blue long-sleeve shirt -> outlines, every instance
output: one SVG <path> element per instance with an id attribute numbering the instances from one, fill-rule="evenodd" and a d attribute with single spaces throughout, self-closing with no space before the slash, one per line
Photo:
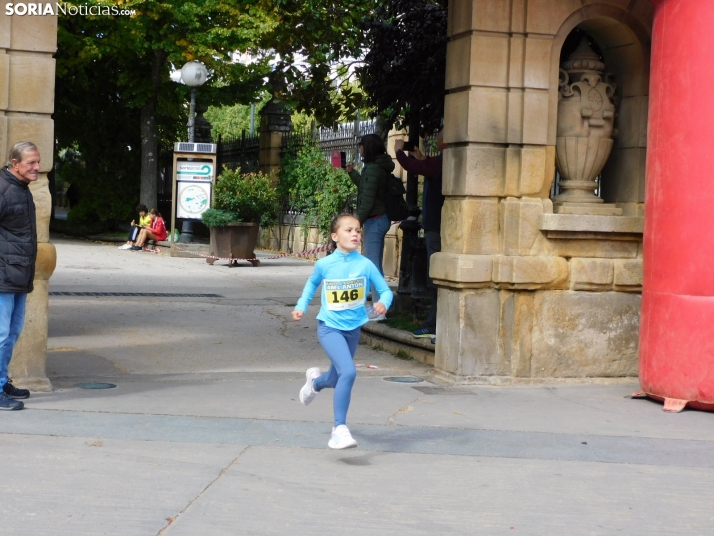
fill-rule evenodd
<path id="1" fill-rule="evenodd" d="M 371 284 L 379 294 L 379 301 L 389 308 L 393 299 L 393 295 L 384 278 L 373 263 L 356 251 L 346 254 L 336 249 L 331 255 L 317 261 L 313 272 L 306 283 L 301 297 L 296 305 L 296 309 L 305 312 L 319 285 L 323 283 L 321 301 L 322 307 L 316 319 L 324 321 L 327 326 L 344 331 L 353 330 L 368 322 L 365 306 L 366 297 L 369 293 Z"/>

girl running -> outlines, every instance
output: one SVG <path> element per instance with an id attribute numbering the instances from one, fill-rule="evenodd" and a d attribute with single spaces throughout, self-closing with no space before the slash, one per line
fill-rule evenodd
<path id="1" fill-rule="evenodd" d="M 314 269 L 292 314 L 292 318 L 297 322 L 301 319 L 319 285 L 323 283 L 317 333 L 319 341 L 331 362 L 331 368 L 322 375 L 318 367 L 309 368 L 306 373 L 306 382 L 298 395 L 302 404 L 308 405 L 323 388 L 334 388 L 333 406 L 334 410 L 334 426 L 328 446 L 334 449 L 352 448 L 357 446 L 346 425 L 346 418 L 351 396 L 351 392 L 356 376 L 356 370 L 353 360 L 360 337 L 361 326 L 368 322 L 365 303 L 371 284 L 379 294 L 379 301 L 374 303 L 374 311 L 384 315 L 392 302 L 393 295 L 379 271 L 371 261 L 357 252 L 361 239 L 359 220 L 350 214 L 342 214 L 333 219 L 331 226 L 331 236 L 336 248 L 332 254 L 316 262 Z"/>

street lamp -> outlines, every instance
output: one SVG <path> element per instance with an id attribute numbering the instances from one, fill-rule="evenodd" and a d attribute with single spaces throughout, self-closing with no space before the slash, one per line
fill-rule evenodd
<path id="1" fill-rule="evenodd" d="M 190 61 L 181 68 L 181 79 L 183 83 L 191 88 L 191 96 L 189 116 L 187 125 L 188 129 L 188 139 L 189 143 L 194 143 L 195 119 L 195 108 L 197 88 L 201 86 L 207 81 L 208 73 L 207 69 L 202 63 L 195 61 Z M 193 222 L 187 219 L 183 219 L 180 240 L 181 243 L 190 243 L 193 239 Z"/>
<path id="2" fill-rule="evenodd" d="M 207 69 L 202 63 L 194 61 L 190 61 L 181 68 L 181 79 L 185 85 L 191 87 L 191 98 L 188 125 L 187 123 L 189 137 L 188 141 L 194 143 L 195 111 L 195 105 L 197 88 L 201 86 L 207 81 L 208 73 Z"/>

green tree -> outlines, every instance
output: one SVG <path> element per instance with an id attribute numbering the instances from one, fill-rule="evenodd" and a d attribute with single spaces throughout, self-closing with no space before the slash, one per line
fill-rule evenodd
<path id="1" fill-rule="evenodd" d="M 250 104 L 232 104 L 234 105 L 215 106 L 211 106 L 204 115 L 212 126 L 212 135 L 215 140 L 219 135 L 223 137 L 240 137 L 243 131 L 249 132 L 250 128 Z M 255 128 L 257 133 L 259 129 L 260 116 L 260 112 L 270 98 L 269 93 L 265 92 L 255 104 Z"/>
<path id="2" fill-rule="evenodd" d="M 358 70 L 360 80 L 365 91 L 369 96 L 367 100 L 378 112 L 387 125 L 395 124 L 400 128 L 407 125 L 420 127 L 422 133 L 429 133 L 441 126 L 445 91 L 446 50 L 447 40 L 447 0 L 386 0 L 379 5 L 364 23 L 367 33 L 365 44 L 369 50 Z"/>
<path id="3" fill-rule="evenodd" d="M 264 7 L 278 23 L 261 40 L 265 49 L 277 54 L 275 82 L 272 89 L 276 97 L 288 103 L 295 110 L 312 112 L 321 124 L 332 125 L 346 117 L 352 118 L 357 109 L 373 109 L 381 116 L 385 124 L 405 126 L 414 114 L 422 129 L 429 132 L 440 125 L 443 109 L 445 77 L 447 0 L 368 0 L 361 2 L 344 3 L 331 0 L 265 0 Z"/>
<path id="4" fill-rule="evenodd" d="M 361 25 L 378 5 L 378 0 L 369 0 L 357 2 L 343 2 L 324 0 L 261 0 L 261 6 L 275 23 L 260 41 L 263 52 L 276 60 L 271 90 L 275 97 L 285 102 L 292 110 L 313 115 L 321 125 L 333 125 L 346 117 L 354 117 L 355 112 L 363 106 L 364 94 L 354 86 L 354 66 L 359 64 L 364 56 L 366 34 Z"/>
<path id="5" fill-rule="evenodd" d="M 216 104 L 252 101 L 259 92 L 269 68 L 264 60 L 247 65 L 233 61 L 234 53 L 251 49 L 274 23 L 254 0 L 169 0 L 165 1 L 139 0 L 89 0 L 88 5 L 116 6 L 136 11 L 134 16 L 60 17 L 58 39 L 57 74 L 62 93 L 59 105 L 70 103 L 97 105 L 96 116 L 101 125 L 93 134 L 101 139 L 119 123 L 133 123 L 140 133 L 140 145 L 131 145 L 132 151 L 140 151 L 140 200 L 148 205 L 156 205 L 157 155 L 162 134 L 174 139 L 181 123 L 185 120 L 188 88 L 171 80 L 170 73 L 190 60 L 203 61 L 211 74 L 210 80 L 200 91 L 201 102 Z M 61 113 L 57 121 L 77 122 L 75 125 L 60 125 L 59 129 L 67 135 L 60 140 L 66 147 L 76 144 L 83 157 L 88 154 L 80 110 L 70 107 L 74 114 Z M 99 91 L 87 101 L 82 102 L 98 73 L 108 79 L 101 81 L 108 91 Z M 116 141 L 108 136 L 97 143 Z"/>
<path id="6" fill-rule="evenodd" d="M 305 213 L 302 225 L 304 231 L 303 235 L 307 238 L 309 226 L 316 226 L 324 238 L 329 238 L 331 221 L 334 216 L 351 208 L 356 201 L 356 187 L 351 179 L 343 169 L 335 168 L 328 162 L 324 153 L 315 143 L 308 143 L 301 147 L 290 151 L 284 157 L 281 163 L 281 177 L 278 193 L 282 198 L 284 204 L 293 209 Z"/>

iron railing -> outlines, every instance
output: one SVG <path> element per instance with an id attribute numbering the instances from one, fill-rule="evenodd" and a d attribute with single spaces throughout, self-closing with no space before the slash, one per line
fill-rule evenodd
<path id="1" fill-rule="evenodd" d="M 318 144 L 327 159 L 330 159 L 333 151 L 340 151 L 345 153 L 347 162 L 356 163 L 358 159 L 358 151 L 359 139 L 365 135 L 379 132 L 376 120 L 362 121 L 357 120 L 350 123 L 343 123 L 334 128 L 328 128 L 311 126 L 302 130 L 294 130 L 283 134 L 281 147 L 283 155 L 287 151 L 295 150 L 310 142 Z"/>
<path id="2" fill-rule="evenodd" d="M 217 145 L 217 167 L 219 172 L 226 166 L 233 170 L 240 167 L 243 172 L 256 172 L 259 168 L 259 135 L 247 136 L 245 130 L 240 137 L 219 137 Z"/>

